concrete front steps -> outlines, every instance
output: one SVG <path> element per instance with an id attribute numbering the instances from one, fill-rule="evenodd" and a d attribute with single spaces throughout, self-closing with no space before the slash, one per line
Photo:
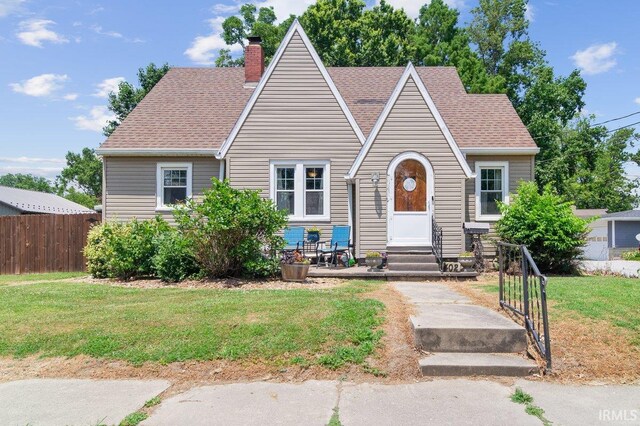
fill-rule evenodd
<path id="1" fill-rule="evenodd" d="M 426 376 L 470 376 L 475 375 L 526 376 L 537 371 L 537 364 L 526 356 L 527 336 L 524 328 L 498 313 L 483 307 L 471 304 L 470 300 L 441 284 L 425 283 L 396 283 L 396 288 L 415 305 L 417 315 L 410 317 L 416 347 L 429 354 L 418 362 L 422 374 Z"/>
<path id="2" fill-rule="evenodd" d="M 433 253 L 430 247 L 387 247 L 387 267 L 390 272 L 439 272 L 439 266 Z"/>

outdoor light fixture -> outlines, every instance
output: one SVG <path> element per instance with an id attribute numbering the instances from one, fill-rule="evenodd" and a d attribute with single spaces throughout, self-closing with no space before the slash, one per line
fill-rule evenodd
<path id="1" fill-rule="evenodd" d="M 373 185 L 377 187 L 380 179 L 380 175 L 379 172 L 373 172 L 371 175 L 371 180 L 373 184 Z"/>

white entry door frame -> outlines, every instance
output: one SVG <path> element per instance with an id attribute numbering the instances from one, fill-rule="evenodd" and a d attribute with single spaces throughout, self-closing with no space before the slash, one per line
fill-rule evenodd
<path id="1" fill-rule="evenodd" d="M 432 246 L 432 220 L 434 205 L 434 176 L 433 167 L 426 157 L 416 152 L 405 152 L 398 155 L 390 162 L 387 172 L 387 246 Z M 396 187 L 395 176 L 396 168 L 404 161 L 409 159 L 416 160 L 424 166 L 426 173 L 426 211 L 395 211 L 395 196 Z"/>

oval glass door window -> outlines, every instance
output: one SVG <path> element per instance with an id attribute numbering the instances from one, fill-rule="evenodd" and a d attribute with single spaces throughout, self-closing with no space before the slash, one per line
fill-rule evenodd
<path id="1" fill-rule="evenodd" d="M 415 179 L 414 179 L 410 177 L 404 180 L 403 185 L 404 189 L 409 192 L 414 191 L 416 188 L 416 184 L 417 186 Z"/>

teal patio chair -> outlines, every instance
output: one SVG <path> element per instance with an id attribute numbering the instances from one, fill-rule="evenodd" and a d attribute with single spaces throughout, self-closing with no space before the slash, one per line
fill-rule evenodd
<path id="1" fill-rule="evenodd" d="M 329 257 L 333 265 L 337 267 L 339 260 L 338 252 L 348 252 L 352 246 L 350 241 L 351 227 L 342 225 L 334 225 L 332 231 L 332 239 L 331 237 L 330 247 L 321 249 L 318 244 L 316 247 L 317 267 L 319 267 L 322 259 L 324 259 L 323 263 L 327 266 L 327 257 Z M 349 257 L 351 256 L 350 252 Z"/>
<path id="2" fill-rule="evenodd" d="M 285 241 L 285 246 L 283 251 L 289 251 L 300 250 L 304 251 L 304 234 L 305 230 L 304 227 L 289 227 L 285 228 L 283 237 Z"/>

